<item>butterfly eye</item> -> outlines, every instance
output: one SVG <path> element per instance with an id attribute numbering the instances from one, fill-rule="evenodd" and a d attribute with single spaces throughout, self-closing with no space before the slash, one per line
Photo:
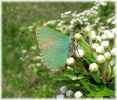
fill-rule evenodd
<path id="1" fill-rule="evenodd" d="M 76 41 L 75 38 L 71 38 L 71 39 L 74 43 Z"/>

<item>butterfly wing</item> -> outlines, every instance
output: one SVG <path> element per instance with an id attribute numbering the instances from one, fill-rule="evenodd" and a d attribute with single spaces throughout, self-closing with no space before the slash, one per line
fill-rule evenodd
<path id="1" fill-rule="evenodd" d="M 40 48 L 41 49 L 40 54 L 44 63 L 45 64 L 51 69 L 55 69 L 55 70 L 60 68 L 65 65 L 67 57 L 68 57 L 69 52 L 69 48 L 71 44 L 71 39 L 67 36 L 65 36 L 65 35 L 55 31 L 46 27 L 42 27 L 38 29 L 37 32 L 37 38 Z"/>

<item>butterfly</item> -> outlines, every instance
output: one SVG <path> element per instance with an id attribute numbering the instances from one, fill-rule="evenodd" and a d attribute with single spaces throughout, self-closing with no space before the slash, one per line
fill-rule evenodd
<path id="1" fill-rule="evenodd" d="M 68 57 L 70 53 L 70 48 L 73 47 L 73 43 L 74 45 L 73 41 L 75 40 L 70 38 L 70 37 L 63 34 L 47 27 L 41 27 L 36 30 L 36 35 L 40 50 L 40 55 L 42 59 L 42 62 L 50 69 L 55 71 L 60 69 L 61 67 L 65 66 L 66 62 L 66 60 Z"/>

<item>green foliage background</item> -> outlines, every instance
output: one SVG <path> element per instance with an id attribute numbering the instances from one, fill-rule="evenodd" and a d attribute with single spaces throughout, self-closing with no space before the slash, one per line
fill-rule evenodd
<path id="1" fill-rule="evenodd" d="M 21 51 L 25 48 L 28 52 L 30 48 L 30 47 L 36 44 L 37 44 L 36 38 L 35 37 L 35 33 L 29 34 L 29 35 L 24 33 L 20 35 L 19 31 L 21 27 L 26 26 L 32 25 L 32 23 L 40 21 L 41 22 L 46 22 L 47 20 L 56 19 L 60 17 L 59 15 L 64 12 L 69 10 L 74 11 L 81 12 L 85 9 L 87 9 L 93 6 L 93 3 L 85 2 L 87 3 L 76 2 L 78 3 L 46 3 L 32 3 L 24 2 L 26 3 L 21 2 L 19 3 L 7 2 L 2 2 L 2 25 L 3 33 L 2 42 L 3 46 L 2 48 L 3 60 L 2 67 L 3 73 L 2 78 L 3 76 L 2 82 L 3 88 L 2 95 L 4 98 L 9 97 L 55 97 L 57 93 L 57 88 L 53 87 L 52 83 L 54 79 L 58 76 L 50 72 L 47 71 L 45 67 L 41 66 L 39 69 L 41 70 L 35 75 L 32 75 L 32 70 L 28 69 L 27 66 L 25 66 L 24 62 L 20 61 L 20 57 L 22 56 Z M 39 54 L 38 49 L 36 53 L 35 51 L 35 55 Z"/>

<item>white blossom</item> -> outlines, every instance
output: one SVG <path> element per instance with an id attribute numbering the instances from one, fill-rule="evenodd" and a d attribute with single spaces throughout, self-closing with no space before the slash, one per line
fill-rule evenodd
<path id="1" fill-rule="evenodd" d="M 64 95 L 62 94 L 59 95 L 58 96 L 57 94 L 56 99 L 60 100 L 64 99 Z"/>
<path id="2" fill-rule="evenodd" d="M 84 50 L 82 49 L 77 48 L 75 51 L 76 57 L 78 57 L 79 58 L 84 56 Z"/>
<path id="3" fill-rule="evenodd" d="M 105 50 L 103 46 L 99 46 L 96 48 L 96 52 L 102 54 L 106 51 Z"/>
<path id="4" fill-rule="evenodd" d="M 81 91 L 76 91 L 78 92 L 75 92 L 74 96 L 76 99 L 80 99 L 83 95 Z"/>
<path id="5" fill-rule="evenodd" d="M 106 34 L 102 34 L 101 39 L 106 40 L 107 39 L 107 35 Z"/>
<path id="6" fill-rule="evenodd" d="M 91 72 L 96 72 L 98 69 L 98 65 L 96 63 L 92 63 L 91 65 L 90 63 L 89 70 Z"/>
<path id="7" fill-rule="evenodd" d="M 63 14 L 66 14 L 67 15 L 71 13 L 71 11 L 68 11 Z"/>
<path id="8" fill-rule="evenodd" d="M 82 36 L 80 33 L 76 33 L 75 36 L 76 39 L 79 40 L 83 37 Z"/>
<path id="9" fill-rule="evenodd" d="M 103 41 L 101 42 L 101 46 L 103 46 L 106 50 L 109 46 L 109 41 Z"/>
<path id="10" fill-rule="evenodd" d="M 107 5 L 107 2 L 102 1 L 101 0 L 100 5 L 105 6 Z"/>
<path id="11" fill-rule="evenodd" d="M 111 33 L 107 33 L 108 40 L 109 39 L 113 39 L 114 37 L 114 33 L 110 32 Z"/>
<path id="12" fill-rule="evenodd" d="M 36 46 L 32 46 L 31 49 L 32 50 L 36 50 L 38 48 Z"/>
<path id="13" fill-rule="evenodd" d="M 112 18 L 109 18 L 107 21 L 107 23 L 111 23 L 112 22 Z"/>
<path id="14" fill-rule="evenodd" d="M 73 57 L 69 57 L 68 59 L 67 57 L 67 63 L 68 65 L 72 65 L 76 62 L 75 61 Z"/>
<path id="15" fill-rule="evenodd" d="M 117 52 L 117 48 L 113 48 L 111 51 L 111 55 L 114 56 L 115 56 Z"/>
<path id="16" fill-rule="evenodd" d="M 102 55 L 98 55 L 97 58 L 97 62 L 101 64 L 104 63 L 105 63 L 106 60 L 104 56 Z"/>
<path id="17" fill-rule="evenodd" d="M 97 35 L 96 39 L 100 42 L 102 41 L 101 36 Z"/>
<path id="18" fill-rule="evenodd" d="M 117 28 L 113 28 L 111 31 L 115 34 L 117 34 Z"/>
<path id="19" fill-rule="evenodd" d="M 92 49 L 96 50 L 96 48 L 100 45 L 97 43 L 93 43 L 91 47 L 92 47 Z"/>
<path id="20" fill-rule="evenodd" d="M 72 25 L 77 21 L 73 19 L 69 22 L 72 24 Z"/>
<path id="21" fill-rule="evenodd" d="M 69 30 L 73 30 L 74 28 L 74 24 L 73 26 L 72 24 L 68 26 Z"/>
<path id="22" fill-rule="evenodd" d="M 69 97 L 73 96 L 73 91 L 71 90 L 67 90 L 66 92 L 66 96 Z"/>
<path id="23" fill-rule="evenodd" d="M 88 33 L 91 32 L 91 26 L 86 26 L 84 30 L 86 30 L 84 31 Z"/>
<path id="24" fill-rule="evenodd" d="M 37 61 L 41 59 L 41 57 L 40 56 L 36 56 L 32 58 L 34 61 Z"/>
<path id="25" fill-rule="evenodd" d="M 65 94 L 67 90 L 67 87 L 66 86 L 62 86 L 60 89 L 60 92 L 63 94 Z"/>
<path id="26" fill-rule="evenodd" d="M 110 52 L 105 52 L 104 55 L 106 59 L 106 60 L 110 60 L 111 59 L 111 55 Z"/>
<path id="27" fill-rule="evenodd" d="M 105 35 L 106 34 L 110 34 L 110 31 L 108 30 L 104 30 Z"/>
<path id="28" fill-rule="evenodd" d="M 27 50 L 22 50 L 22 54 L 28 53 L 27 52 Z"/>
<path id="29" fill-rule="evenodd" d="M 36 63 L 37 68 L 38 67 L 42 65 L 40 63 Z"/>
<path id="30" fill-rule="evenodd" d="M 43 24 L 43 26 L 52 25 L 53 25 L 57 22 L 54 20 L 49 20 L 51 21 L 47 21 L 47 22 Z"/>
<path id="31" fill-rule="evenodd" d="M 91 39 L 94 40 L 96 39 L 96 34 L 94 30 L 92 30 L 91 33 Z"/>

